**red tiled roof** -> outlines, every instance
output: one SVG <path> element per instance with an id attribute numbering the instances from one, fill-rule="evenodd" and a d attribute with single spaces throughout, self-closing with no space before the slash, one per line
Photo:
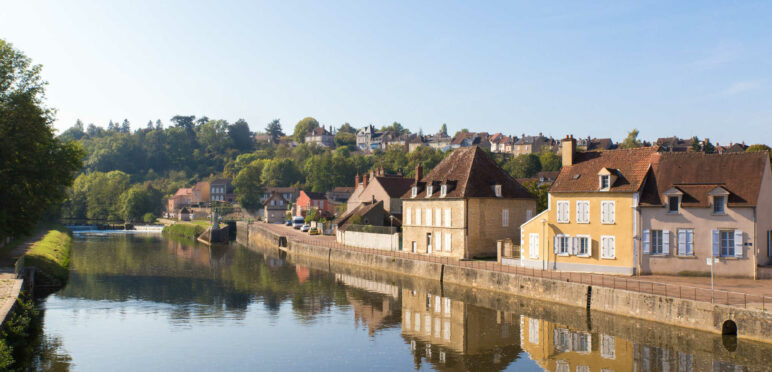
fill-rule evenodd
<path id="1" fill-rule="evenodd" d="M 407 178 L 400 176 L 377 176 L 373 178 L 384 188 L 384 189 L 389 196 L 393 198 L 398 198 L 404 194 L 412 185 L 414 180 L 411 178 Z"/>
<path id="2" fill-rule="evenodd" d="M 616 173 L 617 179 L 610 187 L 609 192 L 637 192 L 641 188 L 651 162 L 657 155 L 657 147 L 641 147 L 643 148 L 601 151 L 579 152 L 575 154 L 574 164 L 570 166 L 564 166 L 556 180 L 550 188 L 550 193 L 571 192 L 599 192 L 598 174 L 604 167 Z"/>
<path id="3" fill-rule="evenodd" d="M 180 188 L 175 194 L 174 196 L 179 196 L 192 195 L 193 193 L 192 188 Z"/>
<path id="4" fill-rule="evenodd" d="M 502 185 L 502 198 L 524 198 L 528 199 L 535 198 L 525 188 L 497 165 L 486 153 L 476 146 L 455 149 L 430 172 L 420 180 L 419 185 L 420 190 L 416 197 L 425 198 L 427 185 L 432 183 L 433 189 L 432 198 L 440 199 L 441 184 L 446 183 L 450 186 L 445 198 L 495 197 L 494 185 Z M 413 192 L 409 189 L 401 198 L 410 199 Z"/>
<path id="5" fill-rule="evenodd" d="M 683 153 L 661 153 L 657 162 L 654 163 L 641 197 L 641 205 L 650 205 L 659 206 L 664 205 L 665 198 L 663 193 L 672 187 L 678 188 L 683 194 L 681 205 L 687 207 L 709 207 L 708 193 L 718 187 L 726 189 L 730 193 L 727 204 L 737 206 L 754 206 L 757 202 L 765 169 L 768 164 L 768 156 L 766 152 L 746 153 L 708 154 L 700 152 L 687 152 Z"/>

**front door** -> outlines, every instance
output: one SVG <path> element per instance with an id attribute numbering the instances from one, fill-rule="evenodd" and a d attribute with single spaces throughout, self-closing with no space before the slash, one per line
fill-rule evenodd
<path id="1" fill-rule="evenodd" d="M 416 253 L 417 249 L 417 243 L 414 241 L 412 241 L 412 253 Z"/>
<path id="2" fill-rule="evenodd" d="M 427 254 L 431 254 L 432 252 L 432 235 L 431 233 L 427 233 L 426 235 L 427 249 Z"/>

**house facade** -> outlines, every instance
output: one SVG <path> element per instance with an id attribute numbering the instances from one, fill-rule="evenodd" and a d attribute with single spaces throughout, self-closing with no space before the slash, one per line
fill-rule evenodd
<path id="1" fill-rule="evenodd" d="M 361 178 L 357 175 L 355 181 L 355 188 L 347 202 L 347 213 L 364 203 L 376 201 L 383 201 L 385 210 L 390 214 L 399 217 L 402 215 L 402 206 L 401 197 L 413 185 L 413 180 L 399 175 L 390 175 L 386 174 L 382 167 L 371 172 Z"/>
<path id="2" fill-rule="evenodd" d="M 193 194 L 193 201 L 192 199 L 193 204 L 207 203 L 210 199 L 210 183 L 206 181 L 200 181 L 194 185 L 191 189 Z"/>
<path id="3" fill-rule="evenodd" d="M 295 206 L 294 215 L 297 216 L 305 216 L 308 211 L 312 209 L 317 209 L 324 213 L 334 214 L 334 209 L 324 193 L 301 190 Z"/>
<path id="4" fill-rule="evenodd" d="M 540 132 L 537 136 L 526 136 L 523 133 L 520 138 L 515 138 L 512 147 L 512 154 L 516 156 L 528 154 L 537 154 L 541 152 L 545 149 L 551 149 L 553 144 L 553 140 L 542 135 Z"/>
<path id="5" fill-rule="evenodd" d="M 296 187 L 269 187 L 261 197 L 261 201 L 264 205 L 266 200 L 275 192 L 279 194 L 279 195 L 290 203 L 294 203 L 297 199 L 299 195 L 300 189 Z"/>
<path id="6" fill-rule="evenodd" d="M 171 213 L 176 213 L 181 208 L 191 206 L 194 200 L 194 196 L 192 188 L 179 188 L 176 193 L 167 200 L 167 211 Z"/>
<path id="7" fill-rule="evenodd" d="M 636 211 L 640 195 L 652 158 L 657 156 L 656 147 L 634 149 L 576 153 L 576 139 L 571 136 L 562 140 L 562 156 L 563 168 L 550 189 L 547 209 L 521 226 L 521 262 L 523 266 L 547 270 L 578 271 L 633 275 L 636 271 L 637 241 L 640 217 Z"/>
<path id="8" fill-rule="evenodd" d="M 216 201 L 233 203 L 235 200 L 234 188 L 229 179 L 220 178 L 210 182 L 210 197 L 211 201 Z"/>
<path id="9" fill-rule="evenodd" d="M 653 165 L 641 197 L 642 231 L 642 255 L 640 265 L 642 274 L 662 274 L 709 273 L 711 268 L 707 263 L 712 256 L 717 258 L 713 270 L 715 275 L 738 277 L 757 277 L 757 266 L 772 264 L 772 246 L 770 241 L 772 228 L 772 178 L 768 155 L 762 152 L 750 153 L 706 154 L 699 152 L 663 153 Z"/>
<path id="10" fill-rule="evenodd" d="M 403 250 L 416 253 L 458 258 L 491 257 L 496 255 L 496 239 L 519 237 L 519 225 L 533 215 L 536 208 L 536 198 L 505 172 L 479 147 L 474 146 L 455 150 L 424 177 L 420 165 L 416 168 L 416 178 L 410 189 L 402 196 L 403 218 Z"/>
<path id="11" fill-rule="evenodd" d="M 314 144 L 318 146 L 332 148 L 334 147 L 334 137 L 333 133 L 322 126 L 315 128 L 307 133 L 304 139 L 306 144 Z"/>
<path id="12" fill-rule="evenodd" d="M 282 195 L 276 192 L 273 192 L 270 197 L 263 202 L 264 206 L 264 217 L 267 223 L 283 223 L 286 219 L 286 215 L 288 211 L 289 203 Z"/>

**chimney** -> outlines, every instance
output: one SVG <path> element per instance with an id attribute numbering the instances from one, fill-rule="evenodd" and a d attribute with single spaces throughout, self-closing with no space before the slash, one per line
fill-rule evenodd
<path id="1" fill-rule="evenodd" d="M 360 176 L 358 172 L 355 177 L 355 188 L 359 187 L 360 181 Z"/>
<path id="2" fill-rule="evenodd" d="M 365 174 L 363 177 L 363 189 L 365 189 L 368 185 L 368 174 Z"/>
<path id="3" fill-rule="evenodd" d="M 415 173 L 415 183 L 417 184 L 423 177 L 423 168 L 421 164 L 420 163 L 416 166 Z"/>
<path id="4" fill-rule="evenodd" d="M 573 165 L 576 149 L 576 141 L 573 137 L 573 135 L 568 135 L 561 141 L 562 151 L 562 166 L 569 166 Z"/>

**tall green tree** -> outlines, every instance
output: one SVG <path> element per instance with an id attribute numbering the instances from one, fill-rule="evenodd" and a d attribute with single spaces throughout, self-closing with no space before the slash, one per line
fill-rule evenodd
<path id="1" fill-rule="evenodd" d="M 264 187 L 261 178 L 267 160 L 254 160 L 238 172 L 238 175 L 234 178 L 233 183 L 239 204 L 243 207 L 249 210 L 256 210 L 262 207 L 261 198 L 264 191 Z"/>
<path id="2" fill-rule="evenodd" d="M 562 159 L 553 152 L 551 151 L 544 151 L 539 155 L 539 159 L 541 166 L 541 171 L 558 171 L 561 169 L 561 165 Z"/>
<path id="3" fill-rule="evenodd" d="M 513 158 L 506 162 L 503 167 L 513 178 L 530 178 L 535 176 L 541 169 L 541 165 L 539 157 L 534 154 L 524 154 Z"/>
<path id="4" fill-rule="evenodd" d="M 401 124 L 395 121 L 391 125 L 382 127 L 381 131 L 385 132 L 387 131 L 394 132 L 398 134 L 408 134 L 410 131 Z"/>
<path id="5" fill-rule="evenodd" d="M 280 119 L 274 119 L 266 126 L 265 131 L 270 137 L 272 143 L 278 143 L 279 138 L 285 135 L 283 131 L 280 123 Z"/>
<path id="6" fill-rule="evenodd" d="M 305 137 L 307 133 L 314 129 L 319 127 L 319 122 L 312 117 L 307 117 L 302 119 L 296 124 L 293 135 L 294 139 L 297 143 L 304 143 Z"/>
<path id="7" fill-rule="evenodd" d="M 443 123 L 440 129 L 440 134 L 445 135 L 447 136 L 448 134 L 447 127 L 446 123 Z"/>
<path id="8" fill-rule="evenodd" d="M 52 110 L 44 105 L 45 82 L 40 75 L 41 66 L 32 64 L 29 58 L 4 40 L 0 39 L 0 142 L 0 233 L 0 237 L 15 236 L 28 232 L 38 221 L 48 209 L 62 202 L 66 196 L 65 190 L 73 181 L 74 176 L 81 167 L 84 153 L 80 146 L 74 142 L 63 142 L 54 137 Z"/>
<path id="9" fill-rule="evenodd" d="M 715 146 L 706 138 L 703 142 L 702 149 L 702 151 L 708 154 L 711 154 L 715 152 L 716 150 Z"/>
<path id="10" fill-rule="evenodd" d="M 249 152 L 253 150 L 254 146 L 253 138 L 247 122 L 243 119 L 238 119 L 236 122 L 228 126 L 227 130 L 233 149 L 239 152 Z"/>
<path id="11" fill-rule="evenodd" d="M 639 132 L 637 129 L 634 129 L 628 132 L 627 136 L 620 145 L 620 148 L 624 149 L 628 149 L 641 147 L 641 142 L 638 138 Z"/>
<path id="12" fill-rule="evenodd" d="M 700 142 L 697 136 L 693 136 L 691 140 L 690 145 L 691 150 L 697 152 L 702 151 L 702 147 L 700 144 Z"/>
<path id="13" fill-rule="evenodd" d="M 261 179 L 265 187 L 288 186 L 303 182 L 303 176 L 295 163 L 290 159 L 273 159 L 264 168 L 262 172 Z"/>

